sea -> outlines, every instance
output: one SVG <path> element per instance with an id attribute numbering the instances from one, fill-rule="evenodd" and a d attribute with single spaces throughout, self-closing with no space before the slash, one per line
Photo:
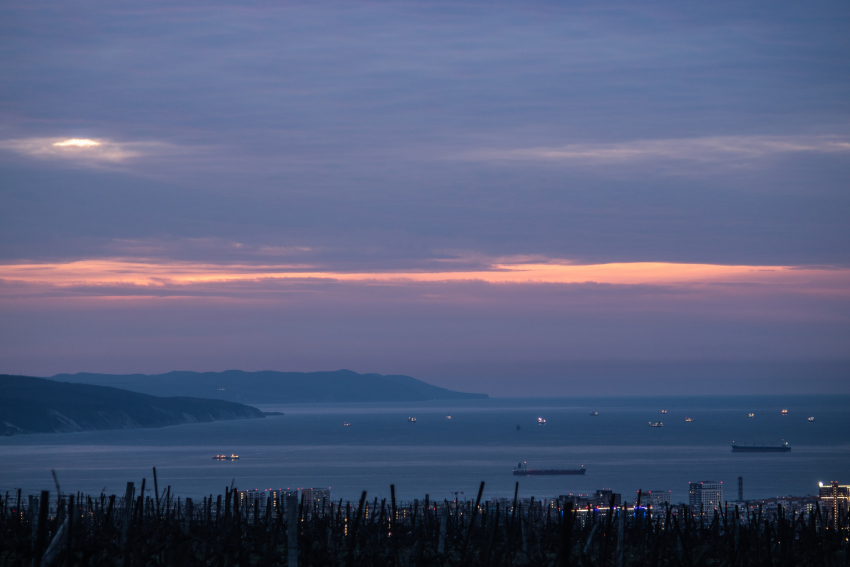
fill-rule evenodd
<path id="1" fill-rule="evenodd" d="M 850 483 L 850 396 L 745 397 L 695 396 L 691 397 L 624 397 L 467 400 L 413 403 L 257 405 L 262 411 L 283 413 L 261 419 L 192 424 L 161 428 L 0 437 L 0 493 L 22 489 L 25 494 L 55 489 L 53 470 L 63 491 L 121 494 L 129 480 L 139 485 L 146 478 L 146 490 L 152 490 L 155 466 L 160 492 L 170 485 L 172 494 L 193 498 L 222 493 L 227 486 L 243 489 L 330 488 L 332 499 L 357 500 L 364 489 L 370 498 L 389 498 L 391 484 L 400 500 L 474 498 L 481 481 L 485 482 L 484 499 L 511 498 L 518 481 L 520 497 L 552 498 L 564 494 L 587 494 L 606 487 L 622 494 L 625 501 L 634 501 L 638 491 L 671 491 L 673 500 L 687 502 L 689 481 L 723 481 L 725 500 L 737 500 L 738 478 L 743 477 L 744 499 L 762 499 L 780 496 L 817 494 L 818 482 Z M 526 461 L 529 468 L 586 468 L 585 476 L 514 476 L 511 469 Z M 793 449 L 788 453 L 747 454 L 731 452 L 731 443 L 779 445 L 785 439 Z M 214 454 L 239 454 L 239 461 L 213 461 Z M 664 427 L 648 427 L 649 422 L 662 422 Z"/>

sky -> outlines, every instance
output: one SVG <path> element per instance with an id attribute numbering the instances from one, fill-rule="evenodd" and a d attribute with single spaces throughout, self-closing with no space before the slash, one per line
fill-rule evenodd
<path id="1" fill-rule="evenodd" d="M 0 11 L 0 372 L 46 376 L 62 372 L 154 373 L 175 370 L 331 370 L 407 374 L 446 387 L 503 396 L 689 393 L 850 393 L 850 6 L 843 2 L 420 2 L 9 1 Z"/>

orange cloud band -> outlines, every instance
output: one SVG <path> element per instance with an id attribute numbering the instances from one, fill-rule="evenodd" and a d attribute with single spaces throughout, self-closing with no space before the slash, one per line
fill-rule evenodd
<path id="1" fill-rule="evenodd" d="M 850 291 L 850 269 L 842 268 L 775 266 L 756 266 L 646 262 L 594 264 L 578 264 L 561 261 L 541 263 L 493 263 L 485 269 L 465 271 L 406 271 L 344 272 L 312 269 L 304 266 L 290 265 L 213 264 L 184 262 L 144 262 L 119 259 L 108 259 L 56 263 L 0 264 L 0 279 L 10 283 L 63 287 L 121 285 L 160 287 L 218 283 L 281 280 L 317 280 L 341 282 L 447 282 L 478 281 L 496 284 L 570 284 L 593 283 L 619 285 L 645 285 L 668 286 L 706 284 L 753 284 L 825 289 L 845 293 Z"/>

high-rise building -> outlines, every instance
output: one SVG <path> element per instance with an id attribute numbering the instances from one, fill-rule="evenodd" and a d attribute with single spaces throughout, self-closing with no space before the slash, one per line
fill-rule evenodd
<path id="1" fill-rule="evenodd" d="M 743 477 L 739 475 L 738 480 L 738 502 L 742 502 L 744 501 L 743 494 Z"/>
<path id="2" fill-rule="evenodd" d="M 246 507 L 253 509 L 255 502 L 259 502 L 260 506 L 265 506 L 265 498 L 264 500 L 265 493 L 255 489 L 251 490 L 239 491 L 239 504 L 241 509 Z"/>
<path id="3" fill-rule="evenodd" d="M 271 504 L 272 508 L 271 512 L 273 518 L 277 518 L 279 513 L 279 507 L 280 501 L 281 491 L 277 489 L 265 489 L 266 498 L 271 498 Z"/>
<path id="4" fill-rule="evenodd" d="M 279 497 L 278 500 L 281 508 L 279 513 L 286 514 L 288 513 L 287 504 L 290 498 L 294 497 L 296 502 L 299 502 L 299 491 L 297 488 L 293 489 L 289 488 L 281 489 L 276 491 L 276 495 Z M 297 511 L 297 505 L 296 508 Z"/>
<path id="5" fill-rule="evenodd" d="M 610 506 L 612 497 L 614 498 L 614 506 L 620 506 L 622 501 L 622 497 L 620 493 L 615 493 L 610 489 L 601 489 L 596 491 L 595 496 L 596 505 L 599 507 L 604 507 L 606 508 Z"/>
<path id="6" fill-rule="evenodd" d="M 850 485 L 840 485 L 836 480 L 827 484 L 819 483 L 819 498 L 831 515 L 835 527 L 837 528 L 839 524 L 839 518 L 848 512 L 848 505 L 850 505 Z"/>
<path id="7" fill-rule="evenodd" d="M 723 500 L 722 482 L 710 481 L 702 481 L 700 482 L 691 482 L 689 490 L 689 505 L 695 513 L 705 514 L 717 509 L 721 508 Z"/>
<path id="8" fill-rule="evenodd" d="M 641 495 L 642 500 L 641 504 L 655 508 L 662 508 L 671 505 L 672 501 L 672 491 L 647 491 Z"/>
<path id="9" fill-rule="evenodd" d="M 330 503 L 330 488 L 325 489 L 317 488 L 305 488 L 301 490 L 301 500 L 306 510 L 310 513 L 315 509 L 321 508 L 323 504 L 327 507 Z"/>
<path id="10" fill-rule="evenodd" d="M 323 489 L 319 488 L 311 488 L 312 494 L 312 498 L 313 506 L 318 507 L 325 506 L 329 506 L 331 502 L 330 499 L 330 488 Z"/>
<path id="11" fill-rule="evenodd" d="M 312 510 L 312 489 L 305 488 L 300 490 L 300 501 L 303 506 L 306 510 Z"/>
<path id="12" fill-rule="evenodd" d="M 261 491 L 258 489 L 239 491 L 239 500 L 240 508 L 248 507 L 252 511 L 255 506 L 259 506 L 259 510 L 261 514 L 265 514 L 266 507 L 269 503 L 269 497 L 270 499 L 272 517 L 277 517 L 279 497 L 282 493 L 278 490 L 272 489 L 265 489 Z"/>

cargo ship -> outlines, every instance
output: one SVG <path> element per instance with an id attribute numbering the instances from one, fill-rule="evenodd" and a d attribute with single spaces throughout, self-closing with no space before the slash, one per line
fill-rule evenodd
<path id="1" fill-rule="evenodd" d="M 513 470 L 513 474 L 520 476 L 543 475 L 584 475 L 586 471 L 583 466 L 579 469 L 529 469 L 526 462 L 521 462 Z"/>
<path id="2" fill-rule="evenodd" d="M 732 448 L 732 452 L 753 452 L 757 453 L 770 452 L 780 452 L 785 453 L 791 451 L 791 447 L 784 441 L 778 446 L 770 445 L 772 446 L 758 445 L 736 445 L 733 441 Z"/>
<path id="3" fill-rule="evenodd" d="M 231 456 L 221 454 L 223 455 L 214 455 L 211 459 L 218 460 L 226 460 L 230 461 L 235 460 L 239 460 L 239 456 L 234 454 L 229 455 Z"/>

